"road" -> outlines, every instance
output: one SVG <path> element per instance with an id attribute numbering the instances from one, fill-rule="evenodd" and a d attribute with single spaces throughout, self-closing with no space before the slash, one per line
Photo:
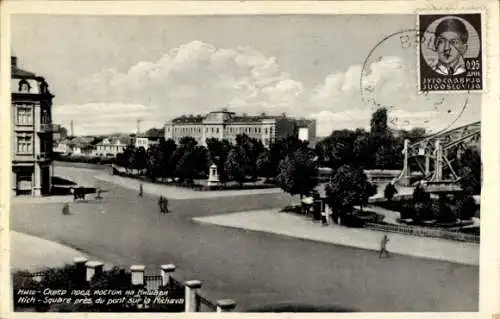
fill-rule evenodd
<path id="1" fill-rule="evenodd" d="M 195 223 L 190 218 L 240 211 L 284 206 L 291 198 L 284 194 L 272 194 L 193 200 L 172 200 L 169 207 L 174 213 L 159 217 L 156 197 L 138 198 L 136 191 L 105 183 L 104 187 L 109 190 L 103 203 L 93 202 L 72 204 L 72 216 L 61 216 L 61 204 L 53 203 L 33 205 L 17 203 L 12 208 L 11 226 L 13 230 L 63 243 L 110 263 L 128 267 L 132 264 L 145 264 L 148 272 L 156 272 L 161 264 L 174 263 L 177 267 L 177 275 L 184 280 L 197 279 L 203 281 L 203 291 L 212 299 L 232 298 L 237 301 L 239 311 L 283 303 L 307 304 L 317 306 L 335 305 L 360 311 L 375 312 L 474 311 L 478 311 L 479 268 L 475 267 L 403 256 L 381 259 L 374 252 L 278 236 L 269 234 Z M 56 176 L 78 176 L 94 184 L 93 177 L 103 171 L 56 167 Z"/>

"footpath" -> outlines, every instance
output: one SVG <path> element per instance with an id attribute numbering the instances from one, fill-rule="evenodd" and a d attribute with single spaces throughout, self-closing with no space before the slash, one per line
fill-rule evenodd
<path id="1" fill-rule="evenodd" d="M 33 236 L 13 231 L 10 231 L 10 267 L 12 271 L 19 270 L 24 270 L 32 272 L 40 271 L 46 268 L 57 267 L 62 267 L 66 264 L 72 264 L 75 257 L 84 257 L 90 260 L 99 260 L 72 248 L 58 243 Z M 111 265 L 105 264 L 105 269 L 111 268 Z"/>
<path id="2" fill-rule="evenodd" d="M 170 199 L 178 200 L 195 199 L 212 198 L 236 196 L 243 196 L 263 194 L 269 194 L 282 193 L 283 191 L 277 188 L 265 189 L 228 190 L 222 191 L 198 191 L 190 189 L 147 182 L 142 182 L 144 194 L 145 193 L 156 196 L 163 195 Z M 100 174 L 95 176 L 96 179 L 101 181 L 111 183 L 126 188 L 136 190 L 138 191 L 141 181 L 131 178 L 104 174 Z"/>
<path id="3" fill-rule="evenodd" d="M 369 250 L 378 251 L 384 233 L 382 232 L 364 229 L 350 228 L 334 225 L 324 225 L 312 222 L 309 218 L 288 213 L 280 213 L 278 208 L 274 210 L 264 210 L 250 211 L 196 218 L 192 219 L 196 222 L 241 229 L 264 232 L 308 240 Z M 418 237 L 393 233 L 388 233 L 390 241 L 387 246 L 390 253 L 470 265 L 479 266 L 479 244 L 456 242 L 442 239 Z"/>

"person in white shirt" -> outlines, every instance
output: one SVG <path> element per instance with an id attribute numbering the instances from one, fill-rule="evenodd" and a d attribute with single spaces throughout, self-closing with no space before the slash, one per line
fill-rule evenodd
<path id="1" fill-rule="evenodd" d="M 467 44 L 469 35 L 466 28 L 465 24 L 457 18 L 448 18 L 440 22 L 437 27 L 435 33 L 435 42 L 434 40 L 435 49 L 438 54 L 438 62 L 433 66 L 433 70 L 442 75 L 459 75 L 466 72 L 465 63 L 463 57 L 467 50 Z"/>

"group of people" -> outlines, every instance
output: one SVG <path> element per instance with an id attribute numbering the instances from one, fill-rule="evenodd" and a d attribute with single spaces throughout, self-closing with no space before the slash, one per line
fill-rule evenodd
<path id="1" fill-rule="evenodd" d="M 160 211 L 160 213 L 169 213 L 170 211 L 168 208 L 168 199 L 162 195 L 161 195 L 159 199 L 158 204 Z M 139 197 L 143 197 L 144 193 L 143 185 L 142 182 L 139 186 L 139 191 L 138 195 Z"/>

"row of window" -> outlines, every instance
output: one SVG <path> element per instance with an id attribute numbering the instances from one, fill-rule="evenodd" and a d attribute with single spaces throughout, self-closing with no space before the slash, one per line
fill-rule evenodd
<path id="1" fill-rule="evenodd" d="M 16 136 L 16 152 L 19 154 L 32 154 L 33 152 L 33 137 L 30 135 L 25 134 L 21 134 Z"/>
<path id="2" fill-rule="evenodd" d="M 264 146 L 270 146 L 268 145 L 274 141 L 274 138 L 264 138 L 262 142 L 263 142 Z M 236 138 L 234 137 L 230 137 L 226 139 L 231 143 L 235 143 L 236 142 Z M 173 138 L 177 142 L 179 142 L 183 136 L 178 136 Z M 202 143 L 202 139 L 200 138 L 196 138 L 196 141 L 201 144 Z"/>
<path id="3" fill-rule="evenodd" d="M 258 127 L 230 127 L 226 129 L 229 133 L 262 133 L 262 128 Z M 175 127 L 174 130 L 175 133 L 201 133 L 202 129 L 199 127 Z M 264 134 L 273 134 L 273 127 L 268 128 L 264 128 Z M 219 133 L 220 131 L 218 127 L 211 127 L 211 133 Z M 171 132 L 171 127 L 167 127 L 167 132 Z M 209 133 L 209 128 L 205 128 L 205 133 Z"/>
<path id="4" fill-rule="evenodd" d="M 17 134 L 16 137 L 16 153 L 19 154 L 33 154 L 34 152 L 33 135 L 29 134 Z M 40 140 L 40 153 L 44 153 L 48 152 L 52 150 L 52 146 L 49 140 Z"/>
<path id="5" fill-rule="evenodd" d="M 18 105 L 16 108 L 16 124 L 19 125 L 33 125 L 33 116 L 32 111 L 33 109 L 31 105 Z"/>
<path id="6" fill-rule="evenodd" d="M 100 151 L 104 151 L 108 150 L 112 151 L 114 148 L 116 151 L 120 151 L 124 149 L 124 147 L 122 146 L 108 145 L 110 146 L 105 145 L 107 146 L 97 146 L 96 149 Z"/>
<path id="7" fill-rule="evenodd" d="M 16 104 L 15 113 L 15 121 L 16 125 L 21 125 L 32 126 L 34 117 L 33 112 L 33 104 Z M 51 117 L 49 111 L 43 108 L 41 116 L 41 124 L 51 124 Z"/>

